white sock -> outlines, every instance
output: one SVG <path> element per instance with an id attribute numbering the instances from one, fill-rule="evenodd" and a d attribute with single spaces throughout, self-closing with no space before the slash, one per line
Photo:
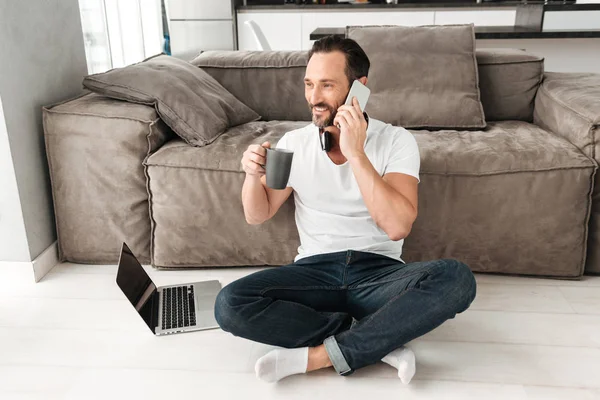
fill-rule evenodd
<path id="1" fill-rule="evenodd" d="M 401 347 L 386 355 L 382 360 L 382 361 L 392 366 L 398 370 L 398 375 L 403 384 L 408 384 L 414 376 L 416 369 L 415 363 L 416 363 L 414 352 L 410 349 L 405 347 Z"/>
<path id="2" fill-rule="evenodd" d="M 255 368 L 256 376 L 260 379 L 267 382 L 275 382 L 287 376 L 295 374 L 305 373 L 308 366 L 308 346 L 303 348 L 287 349 L 280 349 L 274 350 L 259 359 L 256 363 Z"/>

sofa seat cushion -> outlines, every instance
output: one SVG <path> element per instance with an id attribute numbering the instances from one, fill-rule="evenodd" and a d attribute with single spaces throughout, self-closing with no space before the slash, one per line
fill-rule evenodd
<path id="1" fill-rule="evenodd" d="M 419 194 L 419 215 L 403 247 L 403 259 L 408 262 L 445 258 L 462 259 L 473 271 L 568 277 L 580 277 L 584 267 L 592 178 L 596 168 L 593 162 L 567 141 L 525 121 L 492 122 L 484 131 L 411 131 L 419 144 L 421 159 Z M 196 149 L 179 140 L 169 142 L 147 159 L 152 225 L 151 252 L 154 265 L 161 267 L 237 266 L 246 265 L 284 265 L 292 262 L 300 243 L 295 222 L 293 194 L 272 219 L 260 225 L 249 225 L 245 220 L 241 198 L 241 192 L 245 176 L 240 161 L 249 144 L 270 141 L 273 147 L 286 131 L 306 126 L 306 122 L 254 122 L 229 130 L 209 146 Z"/>
<path id="2" fill-rule="evenodd" d="M 594 175 L 596 167 L 593 162 L 568 141 L 529 123 L 518 121 L 489 122 L 485 131 L 473 132 L 439 131 L 435 132 L 413 131 L 420 148 L 421 164 L 419 191 L 419 214 L 403 247 L 403 259 L 408 262 L 445 258 L 456 258 L 466 263 L 473 271 L 575 278 L 582 275 L 585 267 L 587 235 Z"/>
<path id="3" fill-rule="evenodd" d="M 243 154 L 250 144 L 260 144 L 269 140 L 273 149 L 277 142 L 286 132 L 306 126 L 310 122 L 269 121 L 271 122 L 257 121 L 237 126 L 228 130 L 210 145 L 200 148 L 190 146 L 181 140 L 174 140 L 168 143 L 148 159 L 148 165 L 215 170 L 237 172 L 243 172 L 241 161 Z"/>
<path id="4" fill-rule="evenodd" d="M 593 163 L 568 141 L 527 122 L 517 121 L 500 121 L 489 123 L 487 128 L 481 131 L 463 131 L 445 130 L 432 132 L 423 130 L 411 130 L 419 145 L 421 160 L 421 173 L 475 175 L 485 175 L 516 172 L 588 167 Z"/>
<path id="5" fill-rule="evenodd" d="M 588 167 L 592 162 L 569 142 L 530 123 L 519 121 L 499 121 L 490 123 L 486 129 L 481 131 L 467 131 L 445 130 L 440 131 L 410 130 L 418 141 L 421 157 L 421 173 L 480 175 L 554 169 Z M 230 129 L 209 146 L 198 148 L 190 146 L 181 140 L 170 141 L 148 159 L 148 164 L 175 167 L 242 172 L 241 161 L 244 152 L 250 144 L 256 144 L 270 141 L 272 148 L 285 132 L 306 126 L 308 122 L 273 121 L 269 122 L 260 121 L 248 123 Z"/>
<path id="6" fill-rule="evenodd" d="M 295 222 L 293 196 L 282 206 L 276 216 L 262 225 L 249 225 L 245 219 L 241 198 L 241 192 L 245 176 L 241 163 L 242 156 L 250 144 L 259 144 L 269 140 L 273 148 L 286 132 L 306 126 L 308 122 L 258 121 L 231 128 L 208 146 L 200 148 L 190 146 L 181 140 L 174 140 L 166 144 L 146 161 L 151 207 L 151 245 L 152 265 L 159 267 L 238 266 L 249 265 L 281 265 L 289 263 L 291 254 L 296 254 L 299 238 Z"/>

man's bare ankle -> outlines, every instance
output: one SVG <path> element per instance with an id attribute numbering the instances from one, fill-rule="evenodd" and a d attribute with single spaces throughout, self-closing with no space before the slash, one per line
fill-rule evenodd
<path id="1" fill-rule="evenodd" d="M 326 351 L 324 345 L 321 345 L 316 347 L 309 347 L 308 359 L 307 372 L 324 368 L 331 367 L 332 364 Z"/>

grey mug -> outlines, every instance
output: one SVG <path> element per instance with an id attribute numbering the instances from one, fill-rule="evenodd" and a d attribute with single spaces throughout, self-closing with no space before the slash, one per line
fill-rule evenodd
<path id="1" fill-rule="evenodd" d="M 293 151 L 285 149 L 276 149 L 266 148 L 266 162 L 265 166 L 266 172 L 266 182 L 268 187 L 280 190 L 286 188 L 290 173 L 293 157 Z"/>

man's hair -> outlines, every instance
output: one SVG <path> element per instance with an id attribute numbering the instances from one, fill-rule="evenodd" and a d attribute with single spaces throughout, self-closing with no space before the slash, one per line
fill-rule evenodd
<path id="1" fill-rule="evenodd" d="M 311 49 L 308 54 L 308 61 L 316 53 L 328 53 L 336 51 L 342 52 L 346 58 L 346 65 L 345 72 L 350 85 L 354 80 L 368 75 L 370 63 L 367 55 L 357 42 L 348 38 L 343 38 L 338 36 L 330 35 L 315 41 Z"/>

